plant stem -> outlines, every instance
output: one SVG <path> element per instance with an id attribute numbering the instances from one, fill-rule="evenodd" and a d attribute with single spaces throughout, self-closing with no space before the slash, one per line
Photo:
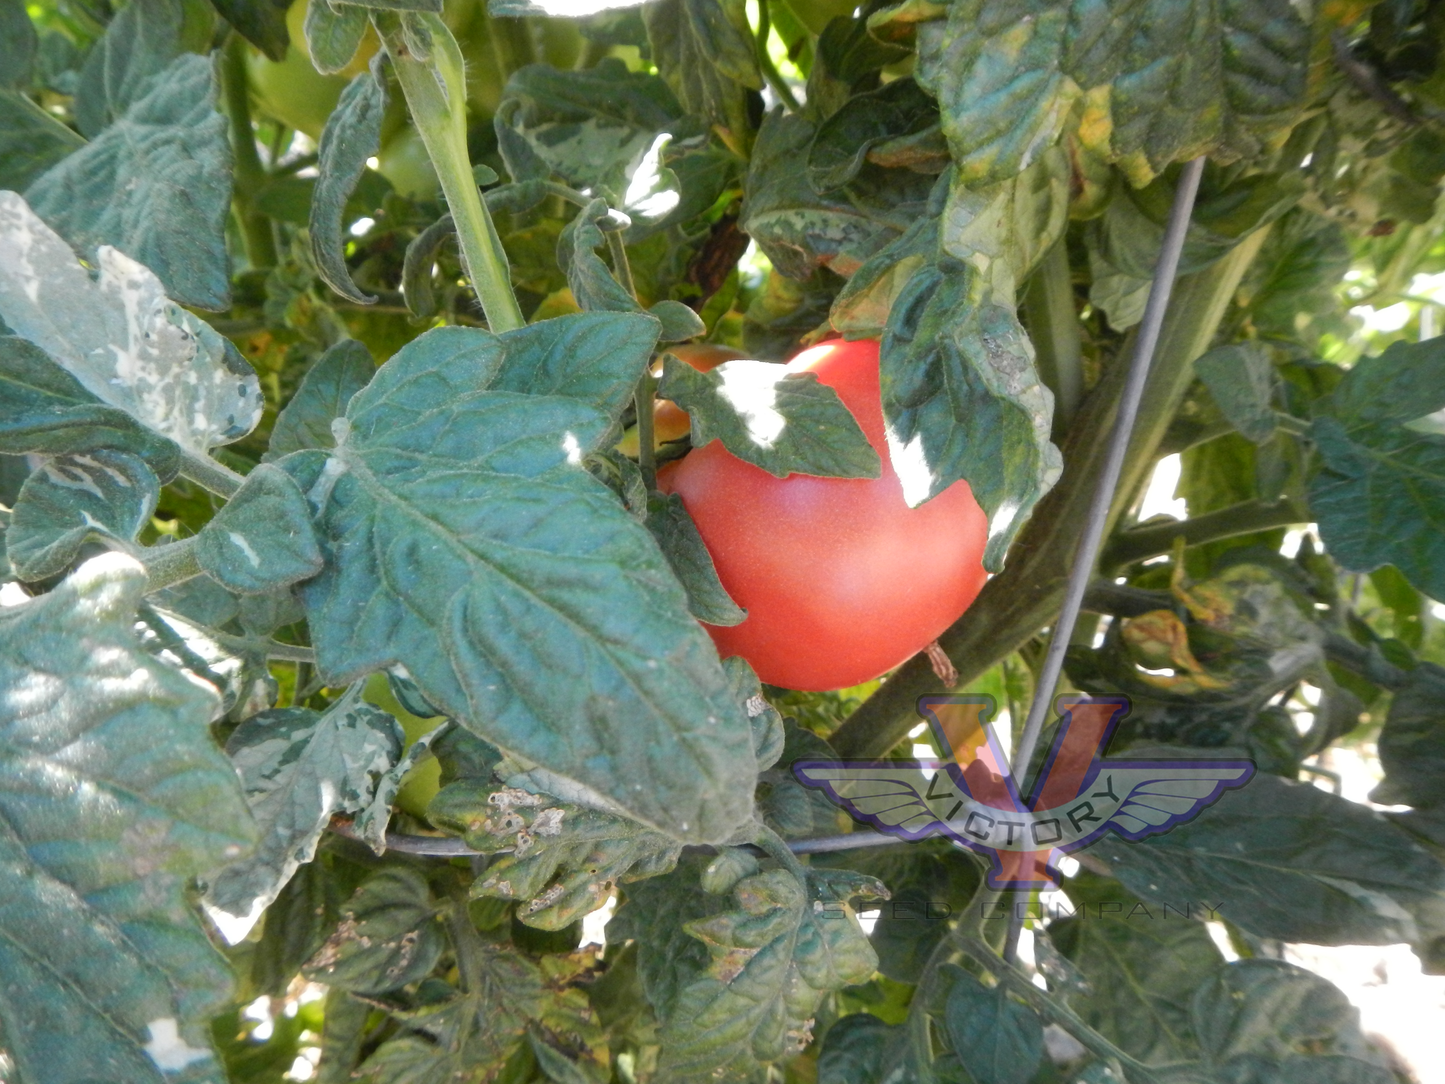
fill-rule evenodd
<path id="1" fill-rule="evenodd" d="M 607 241 L 612 258 L 614 273 L 619 283 L 635 301 L 636 297 L 636 288 L 621 231 L 613 229 L 606 232 Z"/>
<path id="2" fill-rule="evenodd" d="M 147 571 L 147 593 L 152 593 L 200 575 L 203 571 L 196 556 L 196 538 L 192 537 L 164 545 L 145 548 L 138 556 Z"/>
<path id="3" fill-rule="evenodd" d="M 463 265 L 480 302 L 490 329 L 497 334 L 522 327 L 526 324 L 510 285 L 510 271 L 500 238 L 474 180 L 467 149 L 466 96 L 463 58 L 455 39 L 439 17 L 432 14 L 411 13 L 431 36 L 432 63 L 424 63 L 409 55 L 400 27 L 400 20 L 393 15 L 377 16 L 377 25 L 395 68 L 411 113 L 440 181 L 456 227 Z"/>
<path id="4" fill-rule="evenodd" d="M 229 118 L 234 164 L 233 209 L 240 227 L 248 264 L 257 269 L 274 267 L 278 259 L 270 219 L 253 206 L 251 199 L 269 178 L 257 152 L 250 112 L 245 56 L 245 40 L 233 29 L 227 37 L 221 56 L 221 79 L 225 108 Z"/>
<path id="5" fill-rule="evenodd" d="M 1067 432 L 1078 410 L 1083 394 L 1081 341 L 1066 242 L 1061 238 L 1045 256 L 1029 282 L 1025 297 L 1029 335 L 1036 349 L 1036 363 L 1040 377 L 1054 394 L 1054 433 L 1057 437 Z"/>
<path id="6" fill-rule="evenodd" d="M 1128 366 L 1117 360 L 1084 400 L 1062 448 L 1065 470 L 1058 484 L 1038 505 L 1009 553 L 1006 569 L 988 582 L 973 605 L 938 640 L 959 671 L 961 686 L 968 684 L 1056 618 L 1085 510 L 1104 461 L 1105 443 L 1099 436 L 1110 430 Z M 1241 242 L 1224 259 L 1197 273 L 1181 278 L 1175 288 L 1118 487 L 1111 522 L 1154 464 L 1154 453 L 1194 376 L 1192 362 L 1208 348 L 1241 278 L 1258 251 L 1267 231 L 1262 229 Z M 884 755 L 917 723 L 916 702 L 921 695 L 944 691 L 926 657 L 919 656 L 895 672 L 829 739 L 841 757 L 868 758 Z M 1123 357 L 1132 349 L 1132 338 L 1125 345 Z"/>
<path id="7" fill-rule="evenodd" d="M 755 42 L 758 65 L 765 80 L 789 112 L 798 113 L 801 107 L 791 89 L 774 64 L 768 50 L 768 42 L 771 31 L 769 0 L 757 0 L 759 17 L 759 24 L 755 34 Z"/>
<path id="8" fill-rule="evenodd" d="M 1117 533 L 1109 543 L 1100 559 L 1100 569 L 1110 570 L 1171 551 L 1175 538 L 1182 538 L 1189 547 L 1225 538 L 1309 522 L 1309 512 L 1290 500 L 1271 501 L 1251 500 L 1182 521 L 1142 525 Z"/>
<path id="9" fill-rule="evenodd" d="M 656 488 L 656 452 L 654 446 L 654 400 L 658 380 L 648 371 L 640 378 L 634 392 L 634 402 L 639 442 L 639 465 L 648 493 Z"/>
<path id="10" fill-rule="evenodd" d="M 244 483 L 246 478 L 208 456 L 202 456 L 184 451 L 180 471 L 180 475 L 211 492 L 226 498 L 232 497 Z"/>
<path id="11" fill-rule="evenodd" d="M 800 861 L 786 843 L 771 829 L 761 825 L 753 842 L 769 856 L 789 870 L 801 882 L 806 878 L 806 872 Z"/>

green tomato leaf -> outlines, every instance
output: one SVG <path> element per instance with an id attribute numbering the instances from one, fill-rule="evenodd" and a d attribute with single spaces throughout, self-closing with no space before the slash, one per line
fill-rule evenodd
<path id="1" fill-rule="evenodd" d="M 349 4 L 339 4 L 333 7 L 329 0 L 308 0 L 304 26 L 307 47 L 314 67 L 323 74 L 335 74 L 350 64 L 358 49 L 369 23 L 366 8 Z M 251 0 L 263 5 L 269 0 Z"/>
<path id="2" fill-rule="evenodd" d="M 401 665 L 429 703 L 509 753 L 603 795 L 646 823 L 685 840 L 723 839 L 748 817 L 753 768 L 745 714 L 727 699 L 725 680 L 707 636 L 687 613 L 684 593 L 649 534 L 583 466 L 583 458 L 603 440 L 651 356 L 657 322 L 641 314 L 595 313 L 550 320 L 500 336 L 461 327 L 433 330 L 400 350 L 348 404 L 344 439 L 321 471 L 315 451 L 293 454 L 318 513 L 327 568 L 303 588 L 320 670 L 333 685 Z"/>
<path id="3" fill-rule="evenodd" d="M 232 193 L 232 164 L 227 119 L 215 109 L 216 81 L 210 59 L 185 53 L 152 79 L 145 93 L 95 139 L 34 180 L 24 193 L 32 209 L 94 264 L 97 249 L 111 245 L 158 276 L 171 299 L 188 306 L 219 311 L 230 307 L 229 261 L 224 240 Z"/>
<path id="4" fill-rule="evenodd" d="M 196 537 L 196 556 L 203 570 L 227 588 L 243 595 L 263 594 L 309 578 L 321 570 L 323 562 L 314 531 L 306 498 L 288 473 L 273 465 L 263 464 L 254 469 L 234 495 L 204 527 Z"/>
<path id="5" fill-rule="evenodd" d="M 225 867 L 212 878 L 206 902 L 210 908 L 244 920 L 252 920 L 272 902 L 299 866 L 312 860 L 321 835 L 333 814 L 358 812 L 370 803 L 378 780 L 401 756 L 405 738 L 394 717 L 359 700 L 359 688 L 354 688 L 323 713 L 301 708 L 273 709 L 247 718 L 232 735 L 226 747 L 241 777 L 252 812 L 264 835 L 254 856 Z"/>
<path id="6" fill-rule="evenodd" d="M 859 863 L 886 882 L 890 890 L 889 902 L 881 908 L 869 938 L 879 958 L 879 972 L 894 981 L 914 985 L 919 982 L 929 958 L 948 929 L 948 920 L 965 912 L 982 881 L 977 865 L 948 848 L 941 850 L 935 846 L 912 846 L 906 855 L 879 857 L 874 861 L 859 856 Z"/>
<path id="7" fill-rule="evenodd" d="M 953 1050 L 976 1084 L 1023 1084 L 1032 1079 L 1044 1058 L 1043 1024 L 1030 1008 L 1010 998 L 1004 986 L 985 987 L 977 978 L 959 968 L 949 968 L 953 981 L 944 1008 L 944 1026 Z"/>
<path id="8" fill-rule="evenodd" d="M 1371 800 L 1382 803 L 1427 807 L 1445 805 L 1445 669 L 1427 661 L 1408 673 L 1408 683 L 1394 691 L 1384 726 L 1378 738 L 1379 756 L 1386 777 L 1371 795 Z"/>
<path id="9" fill-rule="evenodd" d="M 331 426 L 333 421 L 344 416 L 348 402 L 374 375 L 376 366 L 369 350 L 359 340 L 345 339 L 328 349 L 307 371 L 294 395 L 276 419 L 265 460 L 270 461 L 302 449 L 330 449 L 336 445 Z"/>
<path id="10" fill-rule="evenodd" d="M 177 1079 L 219 1081 L 224 1077 L 211 1052 L 208 1021 L 230 1001 L 231 982 L 225 962 L 211 945 L 187 899 L 191 878 L 250 849 L 256 837 L 233 771 L 206 727 L 220 707 L 215 692 L 141 652 L 131 630 L 147 581 L 143 568 L 129 556 L 108 554 L 89 561 L 53 592 L 0 611 L 0 806 L 5 820 L 0 957 L 0 1025 L 17 1079 L 44 1084 L 91 1080 L 135 1084 Z"/>
<path id="11" fill-rule="evenodd" d="M 878 144 L 920 132 L 938 123 L 938 105 L 910 77 L 890 82 L 877 90 L 853 96 L 818 126 L 807 154 L 808 180 L 815 191 L 822 193 L 843 187 L 857 176 L 869 154 Z"/>
<path id="12" fill-rule="evenodd" d="M 389 825 L 393 803 L 407 776 L 415 767 L 433 755 L 432 744 L 445 734 L 452 724 L 444 719 L 440 724 L 411 743 L 403 757 L 378 780 L 372 800 L 355 818 L 354 825 L 357 836 L 367 843 L 378 856 L 387 850 L 386 833 Z M 398 696 L 398 705 L 406 710 L 407 704 Z M 392 675 L 388 675 L 394 690 L 396 680 Z M 428 709 L 422 717 L 430 717 L 433 713 Z"/>
<path id="13" fill-rule="evenodd" d="M 815 138 L 815 126 L 800 114 L 783 113 L 780 108 L 766 116 L 753 146 L 739 226 L 752 237 L 782 275 L 802 281 L 822 266 L 847 277 L 853 274 L 866 259 L 908 227 L 922 209 L 934 179 L 908 170 L 886 170 L 867 165 L 846 189 L 824 195 L 814 190 L 804 163 Z"/>
<path id="14" fill-rule="evenodd" d="M 642 8 L 648 39 L 662 79 L 671 87 L 685 111 L 706 117 L 710 123 L 738 129 L 746 124 L 744 89 L 761 90 L 763 86 L 744 3 L 739 0 L 661 0 Z"/>
<path id="15" fill-rule="evenodd" d="M 126 412 L 150 430 L 199 457 L 250 432 L 260 418 L 263 402 L 257 375 L 230 342 L 204 322 L 167 300 L 160 280 L 147 268 L 114 249 L 103 245 L 98 254 L 99 277 L 93 280 L 67 244 L 14 193 L 0 193 L 0 317 L 19 335 L 43 349 L 97 399 Z"/>
<path id="16" fill-rule="evenodd" d="M 360 995 L 378 995 L 421 979 L 432 971 L 445 945 L 438 918 L 438 910 L 424 876 L 411 868 L 387 867 L 369 875 L 342 909 L 338 927 L 303 967 L 302 973 L 310 980 Z"/>
<path id="17" fill-rule="evenodd" d="M 723 660 L 723 669 L 728 679 L 732 696 L 738 702 L 742 703 L 751 723 L 754 753 L 760 772 L 770 769 L 783 754 L 785 742 L 785 726 L 781 715 L 764 696 L 761 684 L 751 666 L 739 655 Z"/>
<path id="18" fill-rule="evenodd" d="M 122 551 L 132 549 L 139 532 L 148 524 L 159 496 L 159 481 L 142 459 L 127 452 L 99 449 L 87 455 L 67 455 L 49 459 L 26 479 L 13 509 L 13 516 L 5 535 L 5 551 L 19 579 L 34 581 L 56 574 L 72 564 L 86 543 L 99 538 L 114 541 Z"/>
<path id="19" fill-rule="evenodd" d="M 129 108 L 147 94 L 153 80 L 184 52 L 204 52 L 210 45 L 215 14 L 205 0 L 134 0 L 123 7 L 85 58 L 74 100 L 75 121 L 82 134 L 92 139 L 125 114 Z"/>
<path id="20" fill-rule="evenodd" d="M 22 0 L 3 0 L 0 4 L 0 88 L 23 90 L 29 87 L 32 80 L 39 43 L 38 36 Z"/>
<path id="21" fill-rule="evenodd" d="M 1257 936 L 1320 944 L 1427 943 L 1445 933 L 1439 901 L 1445 888 L 1445 867 L 1402 831 L 1367 808 L 1314 787 L 1259 772 L 1249 784 L 1194 821 L 1137 844 L 1108 839 L 1091 847 L 1125 886 L 1145 900 L 1202 901 L 1245 930 Z"/>
<path id="22" fill-rule="evenodd" d="M 557 262 L 566 274 L 569 286 L 578 305 L 585 311 L 637 311 L 641 308 L 630 292 L 621 285 L 596 250 L 606 243 L 602 226 L 615 230 L 627 222 L 624 215 L 620 222 L 614 218 L 605 199 L 592 199 L 563 229 L 558 239 Z"/>
<path id="23" fill-rule="evenodd" d="M 1193 1030 L 1207 1060 L 1222 1064 L 1241 1056 L 1286 1058 L 1305 1050 L 1315 1055 L 1341 1055 L 1368 1058 L 1376 1054 L 1360 1030 L 1359 1013 L 1341 989 L 1316 974 L 1281 960 L 1253 957 L 1218 966 L 1193 994 L 1190 1014 Z"/>
<path id="24" fill-rule="evenodd" d="M 35 452 L 53 455 L 86 452 L 99 448 L 132 451 L 144 458 L 161 479 L 174 478 L 180 460 L 176 444 L 139 424 L 130 414 L 102 403 L 36 345 L 14 336 L 0 336 L 0 429 L 0 451 L 11 453 Z"/>
<path id="25" fill-rule="evenodd" d="M 1332 394 L 1318 403 L 1311 431 L 1322 465 L 1310 482 L 1308 498 L 1327 550 L 1349 571 L 1371 571 L 1387 563 L 1395 565 L 1414 586 L 1433 598 L 1445 598 L 1445 436 L 1423 419 L 1445 407 L 1445 343 L 1433 339 L 1417 344 L 1398 342 L 1376 357 L 1363 359 L 1350 370 Z"/>
<path id="26" fill-rule="evenodd" d="M 0 189 L 21 190 L 62 159 L 85 144 L 81 137 L 37 105 L 26 95 L 17 91 L 0 89 Z M 0 41 L 6 32 L 0 27 Z"/>
<path id="27" fill-rule="evenodd" d="M 832 327 L 847 339 L 882 338 L 891 311 L 914 273 L 936 261 L 940 240 L 940 217 L 929 215 L 920 218 L 903 233 L 866 260 L 850 278 L 834 299 L 828 318 Z"/>
<path id="28" fill-rule="evenodd" d="M 690 133 L 697 125 L 684 121 L 684 113 L 672 91 L 659 76 L 631 72 L 621 60 L 610 57 L 583 71 L 563 71 L 545 64 L 526 65 L 510 75 L 494 122 L 501 138 L 505 130 L 514 133 L 551 172 L 573 187 L 623 198 L 660 135 Z"/>
<path id="29" fill-rule="evenodd" d="M 346 205 L 367 167 L 367 159 L 378 155 L 382 120 L 387 100 L 385 83 L 370 71 L 360 73 L 348 85 L 322 131 L 318 149 L 318 176 L 311 203 L 310 218 L 311 249 L 320 275 L 331 288 L 347 299 L 360 304 L 374 304 L 376 298 L 361 291 L 353 281 L 345 262 L 344 214 Z"/>
<path id="30" fill-rule="evenodd" d="M 1001 303 L 1014 297 L 1017 288 L 1062 235 L 1067 222 L 1071 176 L 1068 160 L 1059 148 L 1049 148 L 1030 166 L 1011 179 L 994 185 L 967 187 L 960 183 L 955 172 L 939 228 L 942 251 L 973 266 L 992 288 L 993 297 Z"/>
<path id="31" fill-rule="evenodd" d="M 671 1017 L 679 992 L 703 973 L 710 957 L 702 942 L 688 934 L 687 924 L 718 911 L 719 900 L 699 891 L 699 879 L 705 863 L 701 856 L 684 857 L 672 873 L 629 884 L 623 890 L 623 901 L 608 927 L 609 943 L 636 942 L 637 968 L 645 997 L 660 1020 Z"/>
<path id="32" fill-rule="evenodd" d="M 351 1079 L 386 1084 L 446 1084 L 475 1077 L 500 1066 L 532 1021 L 539 1018 L 549 999 L 539 966 L 507 945 L 477 943 L 472 956 L 474 986 L 465 993 L 435 1005 L 391 1013 L 401 1027 L 401 1036 L 387 1040 L 364 1062 Z"/>
<path id="33" fill-rule="evenodd" d="M 229 24 L 273 61 L 284 61 L 290 42 L 290 36 L 286 21 L 286 10 L 289 5 L 282 0 L 210 0 L 216 10 Z M 315 61 L 314 48 L 311 55 Z"/>
<path id="34" fill-rule="evenodd" d="M 966 0 L 950 5 L 946 20 L 921 23 L 918 28 L 918 80 L 939 99 L 944 127 L 964 183 L 990 183 L 1010 178 L 1057 139 L 1076 101 L 1083 99 L 1082 139 L 1124 169 L 1136 183 L 1145 183 L 1171 163 L 1206 154 L 1222 162 L 1252 157 L 1284 138 L 1303 103 L 1311 35 L 1288 0 L 1235 0 L 1219 5 L 1186 0 L 1114 0 L 1106 4 L 1043 4 L 1033 0 Z"/>
<path id="35" fill-rule="evenodd" d="M 677 494 L 657 494 L 648 500 L 647 525 L 687 594 L 689 611 L 699 620 L 711 625 L 730 626 L 738 624 L 746 618 L 746 613 L 730 597 L 718 578 L 714 563 L 696 527 Z"/>
<path id="36" fill-rule="evenodd" d="M 1246 439 L 1257 445 L 1266 442 L 1274 435 L 1277 423 L 1273 407 L 1274 369 L 1268 350 L 1258 340 L 1218 347 L 1195 360 L 1195 370 L 1224 415 Z"/>
<path id="37" fill-rule="evenodd" d="M 905 500 L 914 507 L 962 479 L 989 520 L 989 537 L 984 557 L 985 568 L 998 571 L 1008 548 L 1036 503 L 1052 486 L 1063 468 L 1059 452 L 1049 439 L 1054 397 L 1036 375 L 1033 349 L 1012 308 L 996 302 L 974 268 L 950 260 L 920 269 L 908 283 L 891 313 L 881 347 L 881 390 L 891 461 L 902 482 Z"/>
<path id="38" fill-rule="evenodd" d="M 673 837 L 652 831 L 628 818 L 555 800 L 552 796 L 475 780 L 463 780 L 441 789 L 428 808 L 428 818 L 440 828 L 461 836 L 471 847 L 488 854 L 508 849 L 512 852 L 492 861 L 472 887 L 472 896 L 520 901 L 515 913 L 523 923 L 540 929 L 559 930 L 605 903 L 613 884 L 664 874 L 674 867 L 682 847 Z"/>
<path id="39" fill-rule="evenodd" d="M 1052 922 L 1049 935 L 1067 959 L 1078 968 L 1092 989 L 1087 993 L 1074 993 L 1069 1003 L 1084 1021 L 1133 1056 L 1149 1064 L 1195 1059 L 1200 1052 L 1190 1028 L 1190 1002 L 1202 976 L 1221 963 L 1220 954 L 1202 921 L 1138 902 L 1116 881 L 1083 873 L 1068 881 L 1068 896 L 1077 915 Z"/>
<path id="40" fill-rule="evenodd" d="M 669 1081 L 750 1079 L 759 1065 L 777 1062 L 799 1053 L 810 1041 L 813 1016 L 825 993 L 868 980 L 876 966 L 876 958 L 847 900 L 823 900 L 786 869 L 776 869 L 742 880 L 733 891 L 739 909 L 692 921 L 685 929 L 707 946 L 711 961 L 705 973 L 682 988 L 663 1026 L 659 1070 Z"/>
<path id="41" fill-rule="evenodd" d="M 690 414 L 694 447 L 701 447 L 718 438 L 731 453 L 781 478 L 793 473 L 846 478 L 878 478 L 882 463 L 858 423 L 832 388 L 819 382 L 815 374 L 790 372 L 786 367 L 760 361 L 732 361 L 704 374 L 668 355 L 658 394 L 677 403 Z"/>
<path id="42" fill-rule="evenodd" d="M 818 1084 L 871 1084 L 885 1077 L 890 1050 L 904 1039 L 904 1028 L 900 1025 L 889 1024 L 872 1013 L 860 1012 L 841 1017 L 828 1028 L 817 1064 Z"/>
<path id="43" fill-rule="evenodd" d="M 695 311 L 684 303 L 669 299 L 664 299 L 653 304 L 647 311 L 660 320 L 659 342 L 682 342 L 704 334 L 708 326 Z"/>
<path id="44" fill-rule="evenodd" d="M 367 0 L 356 5 L 366 9 L 405 12 L 411 11 L 418 12 L 440 13 L 443 9 L 443 0 Z"/>

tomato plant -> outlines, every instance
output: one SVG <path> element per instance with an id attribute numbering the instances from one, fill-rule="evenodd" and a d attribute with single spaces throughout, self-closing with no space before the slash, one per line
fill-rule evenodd
<path id="1" fill-rule="evenodd" d="M 954 622 L 978 594 L 986 577 L 982 561 L 988 522 L 963 481 L 922 506 L 910 509 L 888 456 L 878 384 L 878 344 L 872 340 L 824 343 L 799 355 L 788 368 L 817 375 L 819 382 L 835 389 L 884 463 L 877 479 L 817 478 L 795 473 L 780 479 L 732 454 L 718 441 L 690 453 L 666 484 L 681 495 L 715 563 L 721 583 L 749 616 L 737 626 L 709 628 L 722 656 L 742 655 L 765 682 L 789 688 L 819 691 L 855 686 L 883 674 L 915 655 Z"/>
<path id="2" fill-rule="evenodd" d="M 1156 0 L 645 0 L 0 0 L 0 1080 L 10 1084 L 278 1084 L 286 1080 L 494 1084 L 1390 1083 L 1435 1067 L 1434 1029 L 1366 1013 L 1395 1047 L 1388 1055 L 1351 1006 L 1445 971 L 1445 341 L 1437 335 L 1445 260 L 1445 27 L 1437 3 Z M 1346 946 L 1389 954 L 1386 981 L 1348 992 L 1302 965 Z"/>

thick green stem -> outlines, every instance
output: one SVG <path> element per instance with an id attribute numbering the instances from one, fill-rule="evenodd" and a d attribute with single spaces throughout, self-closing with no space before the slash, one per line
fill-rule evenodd
<path id="1" fill-rule="evenodd" d="M 250 114 L 244 39 L 234 30 L 229 34 L 222 52 L 221 69 L 222 92 L 229 121 L 234 164 L 233 209 L 241 229 L 247 260 L 253 268 L 271 268 L 278 261 L 271 221 L 252 205 L 252 197 L 264 184 L 268 177 L 257 150 Z"/>
<path id="2" fill-rule="evenodd" d="M 167 544 L 148 548 L 139 555 L 147 574 L 147 592 L 152 593 L 200 575 L 203 571 L 196 556 L 196 539 L 194 537 Z"/>
<path id="3" fill-rule="evenodd" d="M 1049 250 L 1029 281 L 1024 302 L 1030 338 L 1036 348 L 1036 363 L 1040 377 L 1054 394 L 1054 433 L 1058 438 L 1067 432 L 1077 412 L 1083 395 L 1081 338 L 1066 245 L 1062 239 Z"/>
<path id="4" fill-rule="evenodd" d="M 1055 488 L 1041 501 L 1010 551 L 1006 570 L 990 580 L 972 607 L 938 640 L 957 668 L 961 688 L 1018 647 L 1057 617 L 1082 520 L 1104 461 L 1106 443 L 1100 436 L 1110 431 L 1133 342 L 1126 342 L 1117 361 L 1085 399 L 1063 445 L 1064 474 Z M 1258 231 L 1212 267 L 1180 279 L 1176 284 L 1120 481 L 1110 522 L 1115 521 L 1154 463 L 1154 453 L 1193 378 L 1193 361 L 1208 348 L 1241 278 L 1262 243 L 1265 231 Z M 916 707 L 918 696 L 945 691 L 926 657 L 919 655 L 899 669 L 829 739 L 844 757 L 869 757 L 885 755 L 917 722 Z"/>
<path id="5" fill-rule="evenodd" d="M 487 21 L 494 57 L 503 80 L 519 69 L 537 61 L 536 50 L 528 21 L 521 17 L 493 17 L 486 13 L 486 5 L 481 5 L 480 17 Z"/>
<path id="6" fill-rule="evenodd" d="M 406 46 L 398 17 L 379 17 L 376 22 L 392 59 L 409 108 L 439 178 L 456 227 L 462 261 L 493 333 L 518 329 L 526 324 L 510 285 L 510 272 L 502 243 L 475 182 L 467 149 L 466 95 L 462 53 L 445 24 L 436 15 L 412 13 L 430 35 L 432 55 L 430 63 L 412 57 Z"/>
<path id="7" fill-rule="evenodd" d="M 245 477 L 209 457 L 183 452 L 180 475 L 211 492 L 228 499 L 234 495 L 245 481 Z"/>
<path id="8" fill-rule="evenodd" d="M 1171 551 L 1175 539 L 1182 537 L 1186 545 L 1193 546 L 1217 540 L 1306 522 L 1310 519 L 1308 511 L 1291 500 L 1269 501 L 1251 500 L 1182 521 L 1143 525 L 1115 534 L 1100 559 L 1100 569 L 1110 570 Z"/>

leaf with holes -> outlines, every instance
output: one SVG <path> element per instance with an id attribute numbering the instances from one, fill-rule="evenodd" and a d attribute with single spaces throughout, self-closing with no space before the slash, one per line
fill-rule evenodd
<path id="1" fill-rule="evenodd" d="M 362 882 L 350 900 L 341 908 L 339 925 L 304 966 L 303 972 L 310 980 L 362 995 L 379 995 L 425 977 L 437 962 L 445 943 L 437 918 L 438 910 L 424 876 L 412 869 L 391 867 L 378 870 Z"/>

